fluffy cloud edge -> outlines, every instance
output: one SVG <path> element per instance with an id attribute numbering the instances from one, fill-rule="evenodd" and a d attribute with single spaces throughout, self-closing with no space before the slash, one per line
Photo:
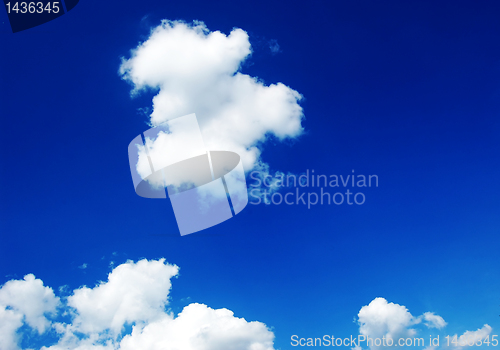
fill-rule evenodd
<path id="1" fill-rule="evenodd" d="M 245 173 L 255 170 L 262 172 L 265 177 L 269 172 L 269 165 L 263 161 L 261 156 L 267 140 L 272 137 L 279 141 L 298 138 L 304 131 L 302 123 L 305 117 L 302 108 L 299 103 L 303 98 L 300 93 L 280 82 L 267 85 L 257 77 L 252 77 L 241 72 L 241 66 L 250 56 L 252 51 L 248 35 L 243 29 L 235 28 L 227 35 L 220 32 L 209 30 L 202 21 L 191 22 L 163 20 L 160 25 L 152 29 L 148 38 L 131 51 L 129 58 L 123 58 L 119 71 L 120 76 L 133 86 L 132 95 L 152 88 L 155 93 L 152 101 L 153 107 L 149 119 L 151 126 L 157 126 L 170 120 L 193 113 L 196 114 L 207 150 L 223 150 L 237 152 L 241 157 Z M 169 150 L 165 142 L 150 140 L 149 152 L 167 154 Z M 179 145 L 176 149 L 177 154 L 190 147 Z"/>

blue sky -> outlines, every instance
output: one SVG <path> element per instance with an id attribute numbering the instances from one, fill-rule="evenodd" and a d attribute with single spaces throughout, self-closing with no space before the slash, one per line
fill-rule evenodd
<path id="1" fill-rule="evenodd" d="M 258 1 L 182 2 L 82 1 L 70 13 L 43 25 L 12 35 L 5 13 L 1 11 L 0 100 L 1 121 L 0 284 L 32 273 L 63 298 L 60 285 L 72 290 L 105 279 L 113 267 L 131 260 L 163 258 L 180 267 L 179 277 L 172 280 L 171 308 L 176 314 L 191 302 L 232 310 L 237 317 L 263 322 L 275 332 L 274 348 L 290 349 L 290 337 L 295 333 L 309 338 L 325 334 L 358 335 L 360 326 L 354 321 L 362 307 L 378 297 L 407 307 L 414 316 L 433 311 L 448 323 L 441 334 L 460 334 L 489 324 L 498 335 L 500 306 L 499 209 L 500 60 L 498 2 L 399 2 L 395 1 L 307 2 Z M 262 146 L 262 158 L 272 169 L 299 174 L 312 169 L 319 174 L 377 174 L 380 186 L 365 190 L 366 202 L 360 206 L 250 205 L 234 218 L 198 234 L 180 236 L 169 200 L 148 200 L 134 194 L 127 157 L 128 142 L 148 128 L 148 117 L 138 109 L 151 107 L 155 91 L 148 90 L 131 99 L 132 86 L 120 77 L 119 66 L 162 20 L 203 21 L 210 30 L 229 34 L 234 27 L 247 31 L 253 54 L 244 61 L 240 72 L 258 78 L 266 84 L 281 82 L 303 95 L 303 135 L 282 142 L 272 135 Z M 280 52 L 272 52 L 270 44 L 278 42 Z M 426 338 L 432 330 L 421 329 Z"/>

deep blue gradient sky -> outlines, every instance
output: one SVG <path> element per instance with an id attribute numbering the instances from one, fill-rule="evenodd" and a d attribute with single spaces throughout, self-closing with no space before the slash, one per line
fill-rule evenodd
<path id="1" fill-rule="evenodd" d="M 499 2 L 447 1 L 438 2 L 360 1 L 218 1 L 147 2 L 82 0 L 72 12 L 42 26 L 12 35 L 5 14 L 1 10 L 0 101 L 0 180 L 0 284 L 31 272 L 55 289 L 66 284 L 71 289 L 105 279 L 111 262 L 164 257 L 181 268 L 179 278 L 173 282 L 172 309 L 178 313 L 187 302 L 201 302 L 215 308 L 225 307 L 248 320 L 259 320 L 274 328 L 277 348 L 288 349 L 290 335 L 358 334 L 354 318 L 361 307 L 378 296 L 407 306 L 415 316 L 430 310 L 446 318 L 448 335 L 489 324 L 495 329 L 500 328 L 500 237 L 500 117 L 500 6 Z M 134 193 L 126 154 L 129 141 L 147 128 L 147 118 L 137 109 L 151 107 L 152 91 L 131 99 L 131 86 L 119 78 L 118 65 L 161 19 L 203 20 L 209 29 L 229 33 L 234 26 L 248 32 L 254 51 L 241 70 L 268 83 L 282 82 L 304 95 L 305 133 L 297 140 L 280 143 L 271 138 L 264 146 L 263 159 L 275 170 L 303 173 L 310 168 L 321 174 L 378 174 L 380 187 L 366 190 L 366 204 L 359 206 L 249 206 L 236 217 L 200 234 L 180 237 L 169 201 L 143 199 Z M 281 51 L 274 55 L 267 46 L 270 39 L 277 40 Z M 88 269 L 77 268 L 85 262 Z"/>

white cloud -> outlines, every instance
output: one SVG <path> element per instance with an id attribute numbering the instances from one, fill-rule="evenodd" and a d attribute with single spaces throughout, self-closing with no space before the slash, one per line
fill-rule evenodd
<path id="1" fill-rule="evenodd" d="M 17 314 L 23 315 L 26 322 L 29 326 L 35 329 L 40 333 L 44 332 L 50 324 L 49 320 L 45 317 L 45 313 L 54 314 L 59 303 L 59 298 L 55 297 L 53 290 L 48 287 L 44 287 L 42 280 L 38 279 L 32 274 L 28 274 L 21 280 L 13 280 L 4 284 L 0 290 L 0 308 L 7 308 Z"/>
<path id="2" fill-rule="evenodd" d="M 298 92 L 280 83 L 266 85 L 257 78 L 239 72 L 241 64 L 252 53 L 247 33 L 240 29 L 233 29 L 229 35 L 216 31 L 210 32 L 202 22 L 187 23 L 176 21 L 163 21 L 161 25 L 154 29 L 148 39 L 132 51 L 131 58 L 123 61 L 120 70 L 123 77 L 134 85 L 134 93 L 147 87 L 159 90 L 153 101 L 153 111 L 150 117 L 151 124 L 156 126 L 168 120 L 192 113 L 196 113 L 206 147 L 210 150 L 224 150 L 236 152 L 242 157 L 243 165 L 246 171 L 263 166 L 260 157 L 263 144 L 270 134 L 281 140 L 298 137 L 303 131 L 301 124 L 303 117 L 302 109 L 298 103 L 302 97 Z M 160 152 L 167 151 L 162 148 Z"/>
<path id="3" fill-rule="evenodd" d="M 472 346 L 467 344 L 468 341 L 471 344 L 478 342 L 479 340 L 483 341 L 486 337 L 490 335 L 492 331 L 492 327 L 486 324 L 481 328 L 474 331 L 467 331 L 462 334 L 462 336 L 458 336 L 455 334 L 452 338 L 456 341 L 451 341 L 451 347 L 458 349 L 462 349 Z"/>
<path id="4" fill-rule="evenodd" d="M 168 310 L 171 279 L 178 275 L 178 266 L 166 264 L 164 259 L 149 261 L 145 259 L 137 262 L 129 261 L 114 268 L 108 276 L 108 281 L 98 283 L 94 288 L 82 287 L 74 290 L 72 294 L 61 302 L 50 287 L 44 286 L 42 281 L 29 274 L 22 280 L 11 280 L 0 288 L 0 350 L 19 350 L 19 344 L 23 336 L 31 341 L 37 333 L 43 334 L 52 329 L 57 336 L 56 344 L 49 346 L 36 345 L 43 350 L 193 350 L 274 350 L 274 335 L 264 323 L 237 318 L 229 309 L 213 309 L 203 304 L 193 303 L 187 306 L 176 316 Z M 429 328 L 442 329 L 447 325 L 442 317 L 428 311 L 415 318 L 405 306 L 389 302 L 383 298 L 375 298 L 372 302 L 362 307 L 358 313 L 359 333 L 372 338 L 392 338 L 396 343 L 399 338 L 416 337 L 428 338 L 417 334 L 417 327 L 425 325 Z M 463 339 L 483 339 L 492 333 L 492 327 L 486 324 L 476 331 L 463 332 Z M 468 346 L 461 344 L 450 346 L 459 350 Z M 355 349 L 362 350 L 367 344 L 363 343 Z M 383 348 L 369 345 L 370 350 Z M 425 350 L 435 350 L 434 346 L 428 346 Z M 35 330 L 35 334 L 23 324 Z M 123 328 L 127 324 L 133 328 Z"/>
<path id="5" fill-rule="evenodd" d="M 55 297 L 53 290 L 49 287 L 45 287 L 40 279 L 36 279 L 34 275 L 28 274 L 21 280 L 11 280 L 4 284 L 0 289 L 0 349 L 5 350 L 18 349 L 17 343 L 19 337 L 16 331 L 22 326 L 24 322 L 40 334 L 46 331 L 50 326 L 50 321 L 46 318 L 45 314 L 55 314 L 57 306 L 59 305 L 59 298 Z"/>
<path id="6" fill-rule="evenodd" d="M 429 328 L 435 328 L 440 329 L 444 328 L 447 324 L 443 318 L 442 317 L 431 312 L 426 312 L 420 317 L 423 318 L 425 322 L 423 323 Z"/>
<path id="7" fill-rule="evenodd" d="M 491 334 L 492 328 L 492 327 L 487 324 L 486 323 L 483 327 L 475 331 L 467 331 L 463 334 L 466 339 L 470 336 L 470 337 L 474 338 L 475 337 L 484 339 L 487 336 Z"/>
<path id="8" fill-rule="evenodd" d="M 272 53 L 275 54 L 279 52 L 280 52 L 280 47 L 277 41 L 278 40 L 273 39 L 269 41 L 269 47 Z"/>
<path id="9" fill-rule="evenodd" d="M 148 261 L 144 259 L 135 263 L 131 261 L 116 267 L 108 276 L 108 281 L 98 283 L 94 288 L 82 287 L 74 290 L 62 305 L 49 287 L 44 287 L 42 281 L 29 274 L 23 280 L 13 280 L 6 283 L 0 290 L 0 350 L 18 350 L 21 337 L 29 334 L 29 340 L 34 338 L 30 330 L 21 328 L 25 323 L 43 333 L 52 329 L 57 336 L 57 343 L 50 346 L 42 346 L 40 350 L 129 350 L 133 349 L 150 350 L 172 350 L 176 349 L 189 350 L 274 350 L 273 344 L 274 334 L 261 322 L 249 322 L 242 318 L 235 317 L 232 311 L 225 309 L 213 309 L 205 305 L 193 303 L 187 306 L 179 315 L 175 316 L 167 310 L 172 278 L 178 275 L 178 266 L 166 264 L 164 259 Z M 45 317 L 44 313 L 55 311 L 58 304 L 61 318 L 54 322 Z M 127 324 L 133 326 L 127 335 L 123 326 Z M 71 317 L 71 322 L 67 323 L 67 317 Z"/>
<path id="10" fill-rule="evenodd" d="M 400 338 L 412 337 L 416 334 L 416 330 L 410 327 L 420 322 L 417 318 L 413 317 L 406 307 L 402 305 L 392 303 L 388 303 L 386 299 L 379 297 L 370 302 L 370 304 L 362 307 L 358 314 L 359 330 L 360 334 L 372 338 L 377 338 L 382 339 L 382 337 L 391 338 L 395 343 Z M 373 345 L 369 349 L 378 349 L 382 347 Z"/>
<path id="11" fill-rule="evenodd" d="M 130 262 L 117 266 L 108 276 L 108 282 L 102 282 L 94 288 L 83 287 L 74 291 L 73 295 L 68 298 L 68 305 L 76 309 L 76 316 L 73 323 L 81 333 L 96 333 L 109 329 L 115 337 L 119 334 L 126 323 L 149 321 L 162 316 L 168 300 L 168 296 L 171 285 L 170 279 L 178 273 L 178 268 L 164 263 L 164 259 L 157 261 L 142 260 L 136 263 Z"/>
<path id="12" fill-rule="evenodd" d="M 4 307 L 0 307 L 0 349 L 11 350 L 18 349 L 17 342 L 18 344 L 18 336 L 16 333 L 17 329 L 21 327 L 23 323 L 22 320 L 24 316 L 20 313 L 12 310 L 8 310 Z"/>
<path id="13" fill-rule="evenodd" d="M 215 310 L 201 304 L 189 304 L 175 319 L 166 316 L 161 320 L 150 324 L 143 328 L 135 327 L 131 335 L 126 336 L 121 343 L 121 350 L 133 350 L 137 349 L 148 350 L 178 349 L 189 350 L 221 350 L 225 349 L 258 350 L 274 350 L 273 343 L 274 336 L 262 322 L 248 322 L 242 318 L 235 317 L 232 311 L 225 309 Z"/>
<path id="14" fill-rule="evenodd" d="M 415 339 L 421 339 L 425 342 L 421 345 L 426 346 L 423 350 L 435 350 L 439 347 L 434 344 L 430 344 L 428 336 L 418 334 L 417 327 L 423 324 L 429 329 L 433 329 L 442 330 L 448 323 L 440 316 L 432 312 L 426 312 L 417 317 L 413 316 L 405 306 L 393 303 L 389 303 L 386 299 L 379 297 L 370 302 L 370 304 L 362 307 L 358 314 L 359 333 L 373 339 L 391 338 L 393 341 L 393 348 L 398 346 L 398 342 L 402 337 L 403 343 L 407 338 L 411 338 L 415 347 Z M 483 339 L 491 333 L 492 329 L 489 325 L 485 324 L 483 327 L 475 331 L 466 331 L 463 335 L 464 339 L 475 338 L 476 340 Z M 357 350 L 362 350 L 363 347 L 367 347 L 372 350 L 392 348 L 387 344 L 380 346 L 376 346 L 373 342 L 369 344 L 365 341 L 352 349 Z M 450 339 L 450 346 L 459 350 L 465 347 L 464 344 L 453 344 Z M 441 338 L 445 338 L 446 334 L 440 334 Z M 447 348 L 447 344 L 441 344 L 442 347 Z M 460 338 L 455 335 L 456 340 Z"/>

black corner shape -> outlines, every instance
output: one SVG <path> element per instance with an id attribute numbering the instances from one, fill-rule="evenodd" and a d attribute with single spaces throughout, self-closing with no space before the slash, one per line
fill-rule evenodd
<path id="1" fill-rule="evenodd" d="M 66 6 L 66 10 L 69 12 L 71 10 L 78 4 L 79 0 L 62 0 L 64 1 Z"/>
<path id="2" fill-rule="evenodd" d="M 19 32 L 48 22 L 65 14 L 64 5 L 66 6 L 66 12 L 71 10 L 78 4 L 79 0 L 62 0 L 54 1 L 40 0 L 30 1 L 4 0 L 5 7 L 13 33 Z"/>

